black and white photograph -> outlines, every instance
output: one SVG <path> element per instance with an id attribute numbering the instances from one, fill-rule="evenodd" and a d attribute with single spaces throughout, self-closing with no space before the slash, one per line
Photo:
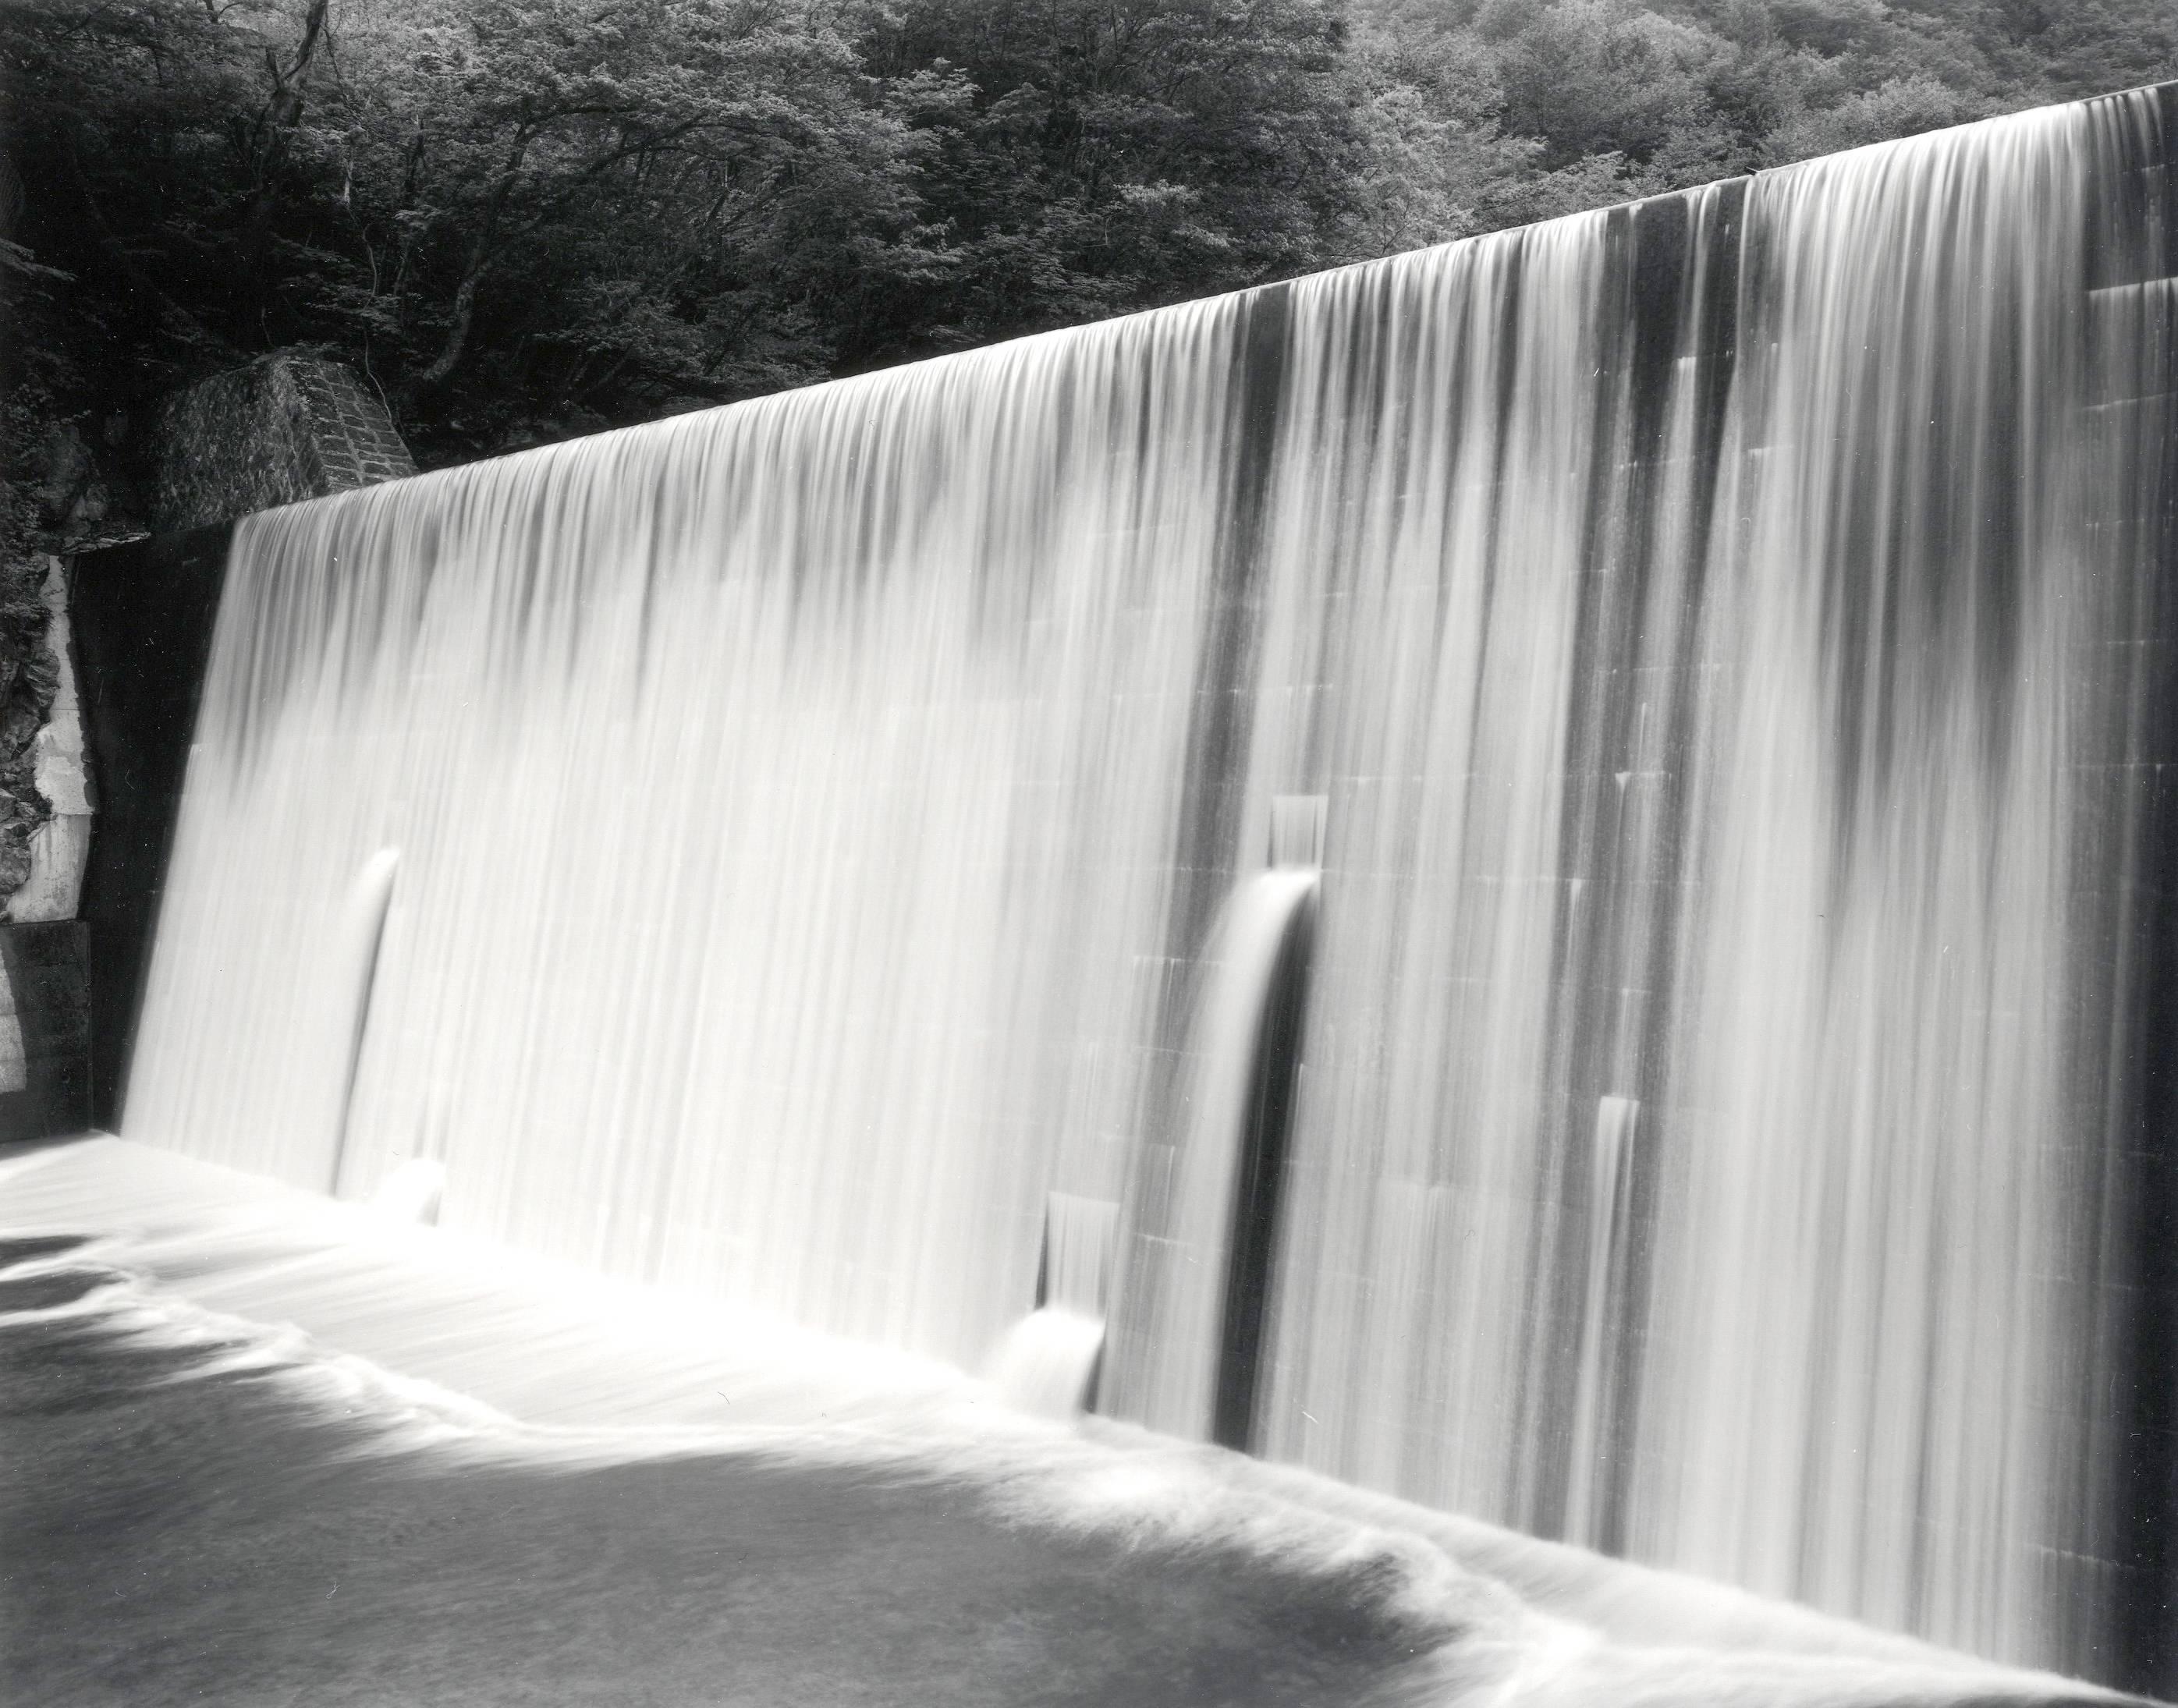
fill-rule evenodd
<path id="1" fill-rule="evenodd" d="M 64 1708 L 2061 1708 L 2178 1702 L 2178 11 L 2170 0 L 0 0 L 0 1704 Z"/>

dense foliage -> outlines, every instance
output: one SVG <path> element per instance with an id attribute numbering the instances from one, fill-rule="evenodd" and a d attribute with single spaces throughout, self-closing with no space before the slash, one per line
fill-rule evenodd
<path id="1" fill-rule="evenodd" d="M 12 0 L 0 15 L 7 95 L 0 187 L 12 359 L 8 428 L 19 443 L 38 419 L 130 402 L 279 344 L 324 346 L 369 375 L 426 461 L 440 462 L 1026 331 L 1229 288 L 2054 99 L 2178 76 L 2178 29 L 2166 0 Z"/>

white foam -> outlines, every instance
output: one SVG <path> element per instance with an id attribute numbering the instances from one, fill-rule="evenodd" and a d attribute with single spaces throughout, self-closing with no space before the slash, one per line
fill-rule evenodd
<path id="1" fill-rule="evenodd" d="M 956 1483 L 1000 1521 L 1145 1547 L 1183 1547 L 1339 1587 L 1446 1646 L 1431 1660 L 1449 1700 L 1587 1708 L 1606 1703 L 1852 1703 L 2101 1694 L 1771 1603 L 1417 1509 L 1285 1467 L 1101 1421 L 1081 1429 L 1024 1416 L 961 1372 L 831 1340 L 660 1290 L 637 1288 L 110 1139 L 97 1138 L 0 1164 L 0 1238 L 92 1232 L 89 1243 L 13 1266 L 14 1279 L 105 1268 L 117 1276 L 70 1303 L 0 1315 L 0 1323 L 93 1319 L 135 1341 L 201 1353 L 171 1381 L 249 1371 L 346 1427 L 341 1452 L 423 1454 L 451 1464 L 517 1461 L 573 1469 L 670 1456 L 743 1453 L 805 1466 L 875 1467 Z"/>

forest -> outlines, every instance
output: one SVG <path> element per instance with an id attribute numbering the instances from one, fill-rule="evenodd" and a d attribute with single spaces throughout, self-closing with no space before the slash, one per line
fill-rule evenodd
<path id="1" fill-rule="evenodd" d="M 175 385 L 280 346 L 314 347 L 368 377 L 428 467 L 1509 226 L 2010 110 L 2178 76 L 2178 13 L 2164 0 L 12 0 L 0 14 L 5 101 L 0 197 L 11 525 L 28 527 L 24 464 L 54 422 L 110 422 Z"/>

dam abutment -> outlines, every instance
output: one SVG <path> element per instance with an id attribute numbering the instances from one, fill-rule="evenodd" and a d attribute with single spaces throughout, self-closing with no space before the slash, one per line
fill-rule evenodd
<path id="1" fill-rule="evenodd" d="M 232 526 L 213 526 L 173 537 L 140 540 L 74 559 L 70 598 L 84 693 L 90 772 L 101 803 L 79 905 L 90 946 L 90 1125 L 111 1130 L 119 1126 L 123 1087 L 134 1040 L 227 565 Z"/>

